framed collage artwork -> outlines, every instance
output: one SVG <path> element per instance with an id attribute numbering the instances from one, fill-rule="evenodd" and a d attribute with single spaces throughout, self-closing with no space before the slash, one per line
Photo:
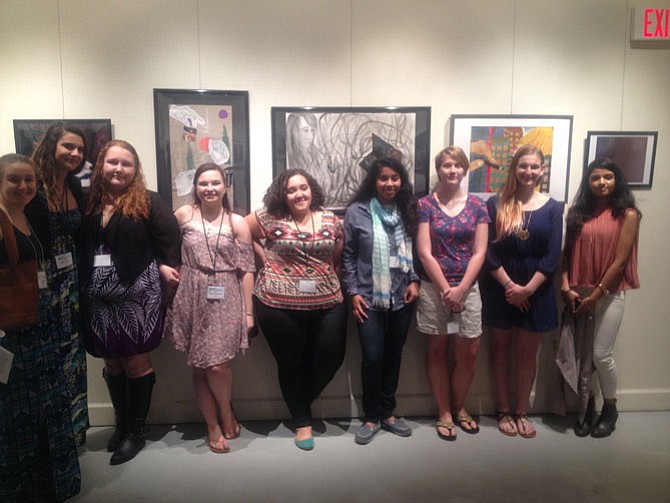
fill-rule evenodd
<path id="1" fill-rule="evenodd" d="M 191 90 L 173 89 L 154 89 L 154 105 L 158 186 L 159 192 L 173 209 L 192 201 L 191 195 L 195 170 L 203 163 L 212 162 L 223 168 L 225 173 L 229 200 L 234 211 L 244 215 L 250 211 L 249 131 L 248 91 Z"/>

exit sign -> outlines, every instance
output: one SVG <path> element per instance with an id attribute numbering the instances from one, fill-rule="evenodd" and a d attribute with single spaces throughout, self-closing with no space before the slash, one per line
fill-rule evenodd
<path id="1" fill-rule="evenodd" d="M 631 32 L 631 42 L 651 42 L 656 46 L 670 47 L 670 8 L 642 7 L 635 7 L 633 10 Z"/>

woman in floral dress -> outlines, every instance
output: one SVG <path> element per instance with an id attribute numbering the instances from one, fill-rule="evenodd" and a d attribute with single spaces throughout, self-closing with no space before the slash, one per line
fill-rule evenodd
<path id="1" fill-rule="evenodd" d="M 250 231 L 243 217 L 232 213 L 227 197 L 223 170 L 215 163 L 205 163 L 197 169 L 194 176 L 194 203 L 179 207 L 175 213 L 182 231 L 182 266 L 180 270 L 180 283 L 167 319 L 166 333 L 177 349 L 187 354 L 187 364 L 193 367 L 194 388 L 201 411 L 207 423 L 209 448 L 213 453 L 224 453 L 230 450 L 227 441 L 239 437 L 241 428 L 231 408 L 232 373 L 229 363 L 241 349 L 248 348 L 248 331 L 253 327 L 252 298 L 254 262 Z"/>

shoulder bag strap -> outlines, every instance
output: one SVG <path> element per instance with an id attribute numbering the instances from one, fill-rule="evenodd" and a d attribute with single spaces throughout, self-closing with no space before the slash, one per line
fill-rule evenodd
<path id="1" fill-rule="evenodd" d="M 1 227 L 9 262 L 12 267 L 16 267 L 19 261 L 19 257 L 14 228 L 5 212 L 0 209 L 0 227 Z"/>

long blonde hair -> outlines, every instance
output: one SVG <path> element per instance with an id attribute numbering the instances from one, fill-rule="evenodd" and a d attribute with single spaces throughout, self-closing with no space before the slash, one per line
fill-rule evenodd
<path id="1" fill-rule="evenodd" d="M 497 208 L 496 227 L 496 240 L 499 240 L 508 235 L 518 234 L 523 225 L 523 204 L 516 196 L 517 183 L 516 172 L 519 161 L 523 156 L 530 155 L 536 155 L 540 158 L 542 166 L 545 163 L 544 155 L 539 147 L 529 144 L 521 147 L 516 151 L 511 161 L 505 185 L 501 188 L 499 200 Z"/>
<path id="2" fill-rule="evenodd" d="M 149 199 L 139 157 L 134 147 L 125 140 L 111 140 L 102 148 L 96 162 L 93 172 L 90 195 L 86 211 L 88 215 L 102 211 L 102 207 L 113 199 L 105 187 L 102 180 L 102 170 L 107 152 L 112 147 L 117 146 L 129 151 L 133 157 L 135 168 L 135 175 L 132 182 L 123 195 L 116 200 L 115 204 L 114 213 L 121 213 L 123 217 L 135 220 L 149 217 Z"/>

